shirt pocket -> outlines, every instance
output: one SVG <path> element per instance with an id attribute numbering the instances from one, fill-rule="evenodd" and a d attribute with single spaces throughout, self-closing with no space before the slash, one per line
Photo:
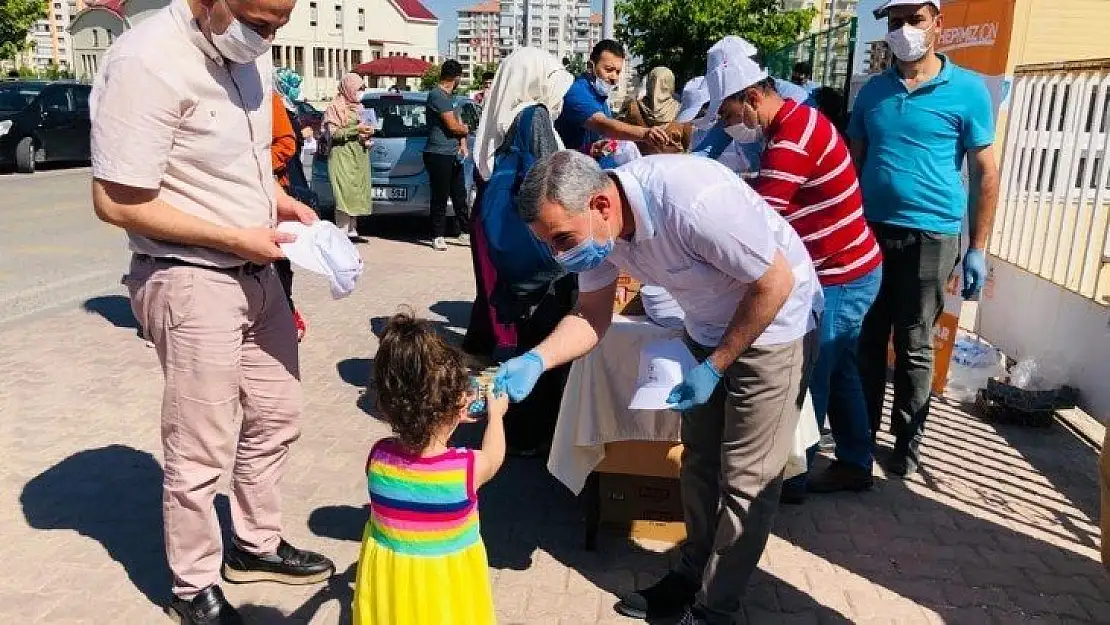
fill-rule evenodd
<path id="1" fill-rule="evenodd" d="M 216 171 L 228 167 L 243 158 L 251 158 L 254 148 L 252 143 L 251 130 L 247 122 L 245 111 L 231 109 L 209 100 L 201 100 L 184 120 L 177 141 L 186 151 L 191 161 L 203 164 L 203 169 Z M 265 131 L 272 134 L 272 128 Z"/>

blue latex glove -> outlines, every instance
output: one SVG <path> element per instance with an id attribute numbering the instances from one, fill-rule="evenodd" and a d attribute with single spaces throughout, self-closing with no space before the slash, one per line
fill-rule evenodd
<path id="1" fill-rule="evenodd" d="M 533 350 L 528 352 L 521 356 L 508 360 L 499 367 L 494 380 L 493 391 L 496 395 L 507 394 L 512 402 L 520 402 L 530 394 L 545 369 L 545 365 L 541 356 Z"/>
<path id="2" fill-rule="evenodd" d="M 986 260 L 984 252 L 979 249 L 969 249 L 963 259 L 963 281 L 964 287 L 962 293 L 963 299 L 977 299 L 985 283 L 988 272 Z"/>
<path id="3" fill-rule="evenodd" d="M 667 403 L 674 405 L 674 410 L 685 411 L 708 402 L 720 381 L 722 376 L 708 359 L 686 373 L 682 382 L 674 387 L 667 398 Z"/>

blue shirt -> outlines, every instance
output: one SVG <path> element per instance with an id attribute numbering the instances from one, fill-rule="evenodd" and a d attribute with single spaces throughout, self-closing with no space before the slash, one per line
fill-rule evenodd
<path id="1" fill-rule="evenodd" d="M 603 138 L 600 134 L 589 130 L 585 126 L 586 122 L 597 113 L 601 113 L 608 117 L 613 117 L 607 96 L 599 94 L 592 84 L 594 78 L 588 74 L 584 74 L 575 80 L 564 97 L 562 112 L 555 122 L 555 127 L 567 149 L 580 150 Z"/>
<path id="2" fill-rule="evenodd" d="M 983 79 L 977 74 L 956 65 L 939 54 L 943 64 L 938 76 L 909 93 L 894 67 L 872 78 L 861 90 L 855 101 L 847 133 L 850 138 L 868 142 L 861 180 L 865 214 L 869 221 L 949 235 L 959 233 L 968 204 L 968 194 L 963 183 L 961 173 L 967 151 L 987 147 L 994 142 L 995 126 L 991 97 Z"/>

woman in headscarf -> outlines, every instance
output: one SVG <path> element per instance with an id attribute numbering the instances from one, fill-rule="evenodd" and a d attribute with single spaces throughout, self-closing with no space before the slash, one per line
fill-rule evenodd
<path id="1" fill-rule="evenodd" d="M 299 95 L 300 76 L 288 69 L 282 68 L 273 71 L 274 92 L 272 99 L 273 131 L 271 153 L 273 174 L 278 184 L 290 195 L 310 206 L 314 205 L 313 200 L 303 195 L 307 188 L 301 158 L 302 136 L 296 119 L 294 102 Z M 273 263 L 285 292 L 288 304 L 293 314 L 298 341 L 304 338 L 307 328 L 307 323 L 294 304 L 292 297 L 293 270 L 289 259 L 283 259 Z"/>
<path id="2" fill-rule="evenodd" d="M 619 117 L 628 124 L 644 127 L 664 126 L 671 138 L 671 145 L 660 148 L 649 142 L 636 142 L 641 154 L 677 153 L 689 150 L 693 130 L 690 124 L 676 123 L 675 118 L 680 108 L 680 103 L 675 95 L 675 77 L 672 71 L 665 67 L 657 67 L 650 71 L 645 82 L 645 93 L 642 98 L 629 101 Z"/>
<path id="3" fill-rule="evenodd" d="M 536 346 L 572 308 L 577 296 L 577 280 L 572 273 L 548 285 L 548 293 L 537 306 L 511 322 L 500 321 L 494 305 L 494 294 L 498 289 L 496 270 L 492 263 L 482 224 L 483 190 L 495 167 L 497 156 L 512 145 L 518 133 L 526 133 L 532 155 L 540 159 L 564 148 L 552 121 L 561 113 L 564 96 L 575 79 L 552 54 L 526 47 L 515 51 L 503 60 L 487 93 L 474 148 L 475 174 L 479 194 L 472 215 L 472 248 L 477 293 L 464 346 L 471 354 L 494 361 L 521 354 Z M 530 397 L 511 407 L 506 419 L 506 433 L 510 451 L 516 455 L 530 456 L 549 448 L 569 367 L 563 367 L 544 373 Z M 526 110 L 534 107 L 531 126 L 521 129 L 520 120 Z M 498 297 L 503 301 L 505 291 L 501 288 Z"/>
<path id="4" fill-rule="evenodd" d="M 330 150 L 327 156 L 329 180 L 332 187 L 336 205 L 335 224 L 353 240 L 358 240 L 357 218 L 371 214 L 371 186 L 368 150 L 374 129 L 362 122 L 363 108 L 360 101 L 362 78 L 356 74 L 348 73 L 340 80 L 338 93 L 326 109 L 323 124 L 325 132 L 330 135 Z"/>

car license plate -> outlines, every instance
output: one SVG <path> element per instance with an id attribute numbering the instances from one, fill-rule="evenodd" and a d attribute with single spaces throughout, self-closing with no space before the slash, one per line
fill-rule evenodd
<path id="1" fill-rule="evenodd" d="M 372 187 L 372 198 L 376 200 L 380 200 L 403 201 L 407 200 L 407 189 L 403 187 Z"/>

